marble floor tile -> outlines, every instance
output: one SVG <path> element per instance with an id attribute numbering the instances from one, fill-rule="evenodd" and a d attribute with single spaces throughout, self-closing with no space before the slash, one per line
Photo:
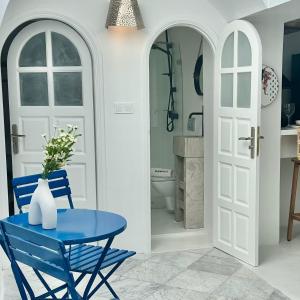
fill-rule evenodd
<path id="1" fill-rule="evenodd" d="M 277 290 L 275 290 L 271 295 L 269 299 L 267 300 L 290 300 L 289 298 L 284 295 L 279 291 Z"/>
<path id="2" fill-rule="evenodd" d="M 206 272 L 192 270 L 188 269 L 166 283 L 167 286 L 175 287 L 180 288 L 192 290 L 200 292 L 209 293 L 213 292 L 216 289 L 226 280 L 228 279 L 228 276 L 224 276 L 224 275 Z"/>
<path id="3" fill-rule="evenodd" d="M 169 280 L 177 275 L 181 272 L 182 272 L 182 268 L 173 265 L 156 263 L 148 261 L 145 262 L 130 270 L 122 276 L 123 276 L 127 278 L 135 279 L 143 281 L 156 283 L 160 284 L 164 284 L 165 283 Z"/>
<path id="4" fill-rule="evenodd" d="M 111 284 L 122 300 L 235 300 L 289 300 L 289 298 L 260 278 L 244 264 L 219 250 L 200 249 L 198 250 L 192 250 L 176 252 L 147 255 L 138 255 L 126 261 L 120 270 L 115 273 L 110 279 Z M 20 300 L 20 296 L 11 270 L 8 268 L 3 270 L 4 296 L 4 300 Z M 45 290 L 31 269 L 22 265 L 22 269 L 33 289 L 38 294 L 45 292 Z M 92 299 L 99 300 L 105 300 L 112 299 L 112 295 L 104 285 L 94 296 Z M 51 287 L 55 287 L 61 284 L 61 282 L 47 275 L 44 275 Z M 86 286 L 89 277 L 86 277 L 78 288 L 78 292 L 82 292 Z M 103 273 L 107 273 L 110 269 L 106 269 Z"/>
<path id="5" fill-rule="evenodd" d="M 156 263 L 163 264 L 173 265 L 179 268 L 183 268 L 184 269 L 199 259 L 202 255 L 201 254 L 185 251 L 181 251 L 183 252 L 171 252 L 159 254 L 155 254 L 147 261 Z"/>
<path id="6" fill-rule="evenodd" d="M 267 284 L 266 282 L 259 278 L 249 278 L 237 276 L 231 276 L 228 280 L 218 287 L 219 288 L 210 295 L 209 300 L 219 300 L 223 299 L 230 300 L 235 300 L 239 299 L 244 300 L 268 300 L 273 292 L 274 292 L 274 288 Z"/>
<path id="7" fill-rule="evenodd" d="M 188 252 L 196 253 L 200 255 L 204 255 L 211 251 L 213 249 L 209 248 L 199 248 L 201 249 L 196 249 L 188 250 Z"/>
<path id="8" fill-rule="evenodd" d="M 227 275 L 229 276 L 235 273 L 242 265 L 236 260 L 231 257 L 214 256 L 204 255 L 198 260 L 189 266 L 190 269 L 200 271 L 210 272 L 218 274 Z"/>
<path id="9" fill-rule="evenodd" d="M 115 272 L 112 276 L 111 279 L 111 280 L 115 278 L 117 276 L 121 276 L 126 273 L 133 268 L 136 267 L 144 262 L 144 260 L 143 259 L 139 259 L 131 258 L 124 262 L 123 263 Z M 113 266 L 110 267 L 105 269 L 104 274 L 108 273 L 113 267 Z"/>
<path id="10" fill-rule="evenodd" d="M 197 292 L 195 291 L 182 289 L 164 286 L 156 291 L 156 292 L 144 300 L 206 300 L 210 294 L 206 293 Z"/>
<path id="11" fill-rule="evenodd" d="M 231 256 L 224 252 L 218 249 L 214 248 L 211 249 L 211 250 L 206 253 L 206 255 L 213 256 L 213 257 L 217 257 L 226 258 L 231 257 Z"/>
<path id="12" fill-rule="evenodd" d="M 146 299 L 157 291 L 161 286 L 158 284 L 131 279 L 125 278 L 120 279 L 120 280 L 112 282 L 112 285 L 115 291 L 122 300 L 137 300 Z M 113 299 L 111 294 L 106 287 L 104 290 L 97 294 L 97 299 Z"/>

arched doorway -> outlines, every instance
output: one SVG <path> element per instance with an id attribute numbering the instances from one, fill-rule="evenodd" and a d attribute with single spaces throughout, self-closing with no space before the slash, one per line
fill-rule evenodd
<path id="1" fill-rule="evenodd" d="M 149 51 L 149 104 L 150 126 L 149 177 L 151 184 L 151 195 L 149 199 L 149 212 L 152 218 L 151 222 L 152 251 L 164 251 L 204 247 L 212 243 L 212 202 L 207 199 L 212 199 L 213 139 L 213 115 L 214 55 L 213 46 L 204 33 L 194 26 L 177 24 L 162 31 L 156 37 Z M 180 192 L 184 195 L 185 191 L 183 187 L 179 188 L 179 174 L 177 174 L 178 164 L 174 155 L 173 141 L 175 136 L 188 137 L 188 136 L 201 137 L 202 150 L 205 154 L 197 163 L 202 170 L 202 185 L 196 198 L 201 197 L 199 207 L 199 218 L 196 225 L 188 225 L 183 214 L 178 214 L 178 200 Z M 167 169 L 172 175 L 168 178 L 154 178 L 159 176 L 152 175 L 155 169 Z M 198 69 L 200 56 L 203 63 L 200 73 Z M 166 190 L 162 191 L 157 185 L 165 185 Z M 201 81 L 200 85 L 203 92 L 199 94 L 199 76 Z M 163 203 L 168 198 L 174 205 Z M 175 207 L 175 214 L 169 212 Z M 164 196 L 164 191 L 170 193 Z M 153 64 L 153 60 L 158 62 Z M 179 242 L 184 239 L 184 243 Z"/>
<path id="2" fill-rule="evenodd" d="M 41 146 L 43 142 L 39 135 L 43 134 L 52 135 L 55 130 L 54 125 L 61 127 L 71 124 L 77 125 L 82 135 L 78 143 L 72 165 L 67 168 L 70 176 L 76 207 L 96 208 L 96 196 L 94 114 L 92 62 L 89 50 L 84 41 L 78 33 L 68 26 L 58 21 L 43 20 L 35 22 L 26 26 L 16 34 L 10 46 L 7 58 L 7 77 L 10 126 L 6 126 L 6 130 L 13 134 L 25 135 L 25 137 L 12 137 L 12 146 L 11 150 L 12 166 L 11 174 L 15 177 L 40 172 L 40 164 L 42 160 Z M 7 134 L 7 143 L 9 143 L 10 136 Z"/>

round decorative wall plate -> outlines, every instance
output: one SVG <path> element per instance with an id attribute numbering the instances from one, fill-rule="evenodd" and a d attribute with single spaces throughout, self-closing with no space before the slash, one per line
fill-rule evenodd
<path id="1" fill-rule="evenodd" d="M 278 95 L 279 89 L 279 82 L 278 77 L 273 68 L 269 67 L 270 66 L 263 65 L 262 76 L 262 107 L 265 107 L 269 105 L 275 101 Z"/>

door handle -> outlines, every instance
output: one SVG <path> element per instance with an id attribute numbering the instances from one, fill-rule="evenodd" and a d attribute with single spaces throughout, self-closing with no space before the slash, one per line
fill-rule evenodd
<path id="1" fill-rule="evenodd" d="M 24 134 L 18 134 L 18 128 L 17 124 L 12 124 L 12 131 L 11 135 L 12 139 L 12 145 L 14 155 L 19 153 L 19 138 L 24 138 L 27 136 Z"/>
<path id="2" fill-rule="evenodd" d="M 240 137 L 239 140 L 242 141 L 251 141 L 255 138 L 253 137 Z"/>
<path id="3" fill-rule="evenodd" d="M 11 134 L 12 137 L 17 138 L 23 138 L 27 136 L 23 134 L 22 134 Z"/>
<path id="4" fill-rule="evenodd" d="M 255 127 L 251 127 L 251 136 L 249 137 L 241 137 L 237 140 L 242 141 L 250 141 L 250 143 L 249 147 L 248 147 L 251 152 L 251 159 L 254 159 L 255 157 L 255 147 L 256 139 L 255 135 L 256 137 Z"/>
<path id="5" fill-rule="evenodd" d="M 257 156 L 261 155 L 260 154 L 260 140 L 264 140 L 265 138 L 264 136 L 260 135 L 260 127 L 257 127 Z"/>

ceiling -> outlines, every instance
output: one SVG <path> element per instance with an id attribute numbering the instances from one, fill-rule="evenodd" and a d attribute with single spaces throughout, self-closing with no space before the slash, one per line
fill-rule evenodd
<path id="1" fill-rule="evenodd" d="M 269 8 L 285 3 L 291 1 L 289 0 L 233 0 L 209 0 L 212 5 L 228 20 L 239 19 L 250 15 Z"/>

